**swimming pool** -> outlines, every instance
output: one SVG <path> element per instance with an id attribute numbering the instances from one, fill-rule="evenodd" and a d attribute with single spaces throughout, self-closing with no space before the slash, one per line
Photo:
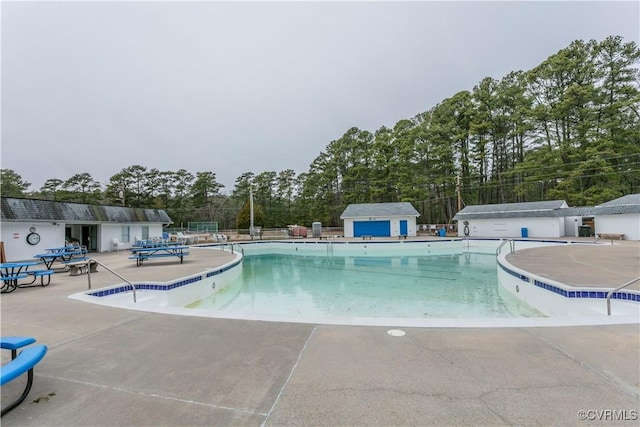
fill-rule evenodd
<path id="1" fill-rule="evenodd" d="M 98 304 L 143 311 L 181 315 L 271 321 L 347 325 L 463 327 L 553 326 L 637 323 L 640 313 L 640 292 L 629 290 L 619 295 L 615 315 L 602 315 L 606 305 L 599 290 L 570 287 L 518 269 L 506 261 L 504 251 L 496 257 L 496 249 L 505 242 L 498 239 L 452 239 L 434 241 L 338 242 L 332 243 L 312 241 L 257 242 L 234 246 L 234 260 L 213 268 L 204 263 L 201 272 L 166 282 L 135 282 L 138 302 L 133 302 L 130 285 L 122 284 L 75 294 L 71 298 Z M 514 242 L 518 249 L 573 243 L 568 242 L 526 240 Z M 229 250 L 228 246 L 192 248 L 192 253 Z M 383 289 L 372 293 L 370 282 L 382 282 Z M 345 289 L 351 287 L 354 295 L 345 294 Z M 432 281 L 445 282 L 432 288 Z M 271 276 L 273 280 L 263 281 L 264 276 Z"/>
<path id="2" fill-rule="evenodd" d="M 449 318 L 544 317 L 542 313 L 519 301 L 507 292 L 501 292 L 497 278 L 495 253 L 476 253 L 447 250 L 434 251 L 430 254 L 409 256 L 377 253 L 371 255 L 347 256 L 304 254 L 292 249 L 290 253 L 246 255 L 244 259 L 241 275 L 223 290 L 189 304 L 188 308 L 208 310 L 224 315 L 247 315 L 271 318 L 275 316 L 301 319 L 310 318 L 410 318 L 414 319 Z"/>

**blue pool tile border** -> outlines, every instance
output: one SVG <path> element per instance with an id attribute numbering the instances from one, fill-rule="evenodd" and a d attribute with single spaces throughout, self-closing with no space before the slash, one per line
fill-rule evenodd
<path id="1" fill-rule="evenodd" d="M 203 280 L 203 274 L 189 278 L 166 283 L 135 283 L 136 290 L 168 291 L 198 282 Z M 129 284 L 107 289 L 90 292 L 86 295 L 97 297 L 104 297 L 116 294 L 133 291 L 132 288 Z M 238 260 L 228 265 L 208 272 L 204 276 L 204 277 L 208 278 L 225 272 L 241 264 L 242 260 Z"/>
<path id="2" fill-rule="evenodd" d="M 533 283 L 536 287 L 549 291 L 567 298 L 573 298 L 606 299 L 609 291 L 593 290 L 579 288 L 568 290 L 564 288 L 535 279 L 534 278 Z M 611 299 L 625 300 L 629 301 L 640 302 L 640 294 L 622 290 L 613 293 Z M 509 269 L 498 262 L 498 266 L 507 273 L 527 283 L 531 283 L 531 279 L 524 275 Z"/>
<path id="3" fill-rule="evenodd" d="M 511 270 L 503 266 L 502 264 L 498 263 L 498 265 L 502 270 L 511 275 L 525 282 L 529 283 L 530 281 L 529 277 Z"/>

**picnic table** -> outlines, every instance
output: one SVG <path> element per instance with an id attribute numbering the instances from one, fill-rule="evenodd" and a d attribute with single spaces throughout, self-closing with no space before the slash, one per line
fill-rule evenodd
<path id="1" fill-rule="evenodd" d="M 136 259 L 136 266 L 141 266 L 145 260 L 154 258 L 171 257 L 175 256 L 179 258 L 182 264 L 184 256 L 189 255 L 188 246 L 170 245 L 165 246 L 141 247 L 133 247 L 131 250 L 132 255 L 128 259 Z"/>
<path id="2" fill-rule="evenodd" d="M 174 246 L 178 246 L 179 244 L 178 242 L 174 242 L 155 240 L 138 240 L 132 245 L 132 249 L 137 248 L 150 248 L 159 247 Z"/>
<path id="3" fill-rule="evenodd" d="M 12 292 L 18 288 L 22 288 L 38 286 L 47 286 L 50 282 L 50 277 L 53 271 L 49 270 L 35 270 L 29 271 L 29 267 L 41 264 L 36 261 L 22 261 L 18 262 L 0 263 L 0 278 L 2 283 L 1 292 L 6 293 Z M 32 277 L 32 281 L 27 283 L 19 283 L 19 280 L 30 276 Z M 38 277 L 40 277 L 40 283 L 39 285 L 35 283 Z M 48 278 L 46 284 L 44 278 Z"/>
<path id="4" fill-rule="evenodd" d="M 65 246 L 53 248 L 46 248 L 45 250 L 51 253 L 66 252 L 68 252 L 76 250 L 82 248 L 79 246 L 71 245 L 67 245 Z"/>
<path id="5" fill-rule="evenodd" d="M 45 249 L 49 252 L 35 255 L 34 258 L 40 259 L 45 265 L 48 270 L 50 270 L 53 264 L 57 261 L 68 262 L 74 260 L 78 260 L 86 258 L 87 251 L 86 248 L 78 246 L 66 246 L 62 247 Z"/>

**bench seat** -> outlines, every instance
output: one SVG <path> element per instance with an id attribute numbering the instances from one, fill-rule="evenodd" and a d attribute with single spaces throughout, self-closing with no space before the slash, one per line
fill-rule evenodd
<path id="1" fill-rule="evenodd" d="M 26 273 L 19 273 L 21 274 L 6 276 L 2 276 L 0 279 L 2 281 L 11 281 L 20 279 L 25 278 L 28 276 Z"/>
<path id="2" fill-rule="evenodd" d="M 56 272 L 53 270 L 34 270 L 32 271 L 27 271 L 27 274 L 33 277 L 33 282 L 31 283 L 35 283 L 36 280 L 39 276 L 40 280 L 40 286 L 44 287 L 49 285 L 50 284 L 51 276 Z M 45 282 L 45 278 L 47 279 L 46 284 Z"/>
<path id="3" fill-rule="evenodd" d="M 36 277 L 47 276 L 49 276 L 55 273 L 55 271 L 51 270 L 35 270 L 31 271 L 27 271 L 27 274 L 32 275 Z"/>
<path id="4" fill-rule="evenodd" d="M 181 257 L 189 255 L 189 252 L 184 252 L 180 254 L 173 254 L 165 253 L 149 255 L 141 254 L 137 254 L 129 257 L 129 259 L 147 259 L 151 258 L 170 257 Z"/>
<path id="5" fill-rule="evenodd" d="M 608 239 L 615 240 L 615 239 L 619 240 L 623 240 L 625 235 L 626 234 L 606 233 L 598 233 L 597 236 L 602 239 Z"/>
<path id="6" fill-rule="evenodd" d="M 178 253 L 154 253 L 152 254 L 143 252 L 137 253 L 127 258 L 129 259 L 136 260 L 137 266 L 141 266 L 144 260 L 155 258 L 176 257 L 180 258 L 180 262 L 182 263 L 184 257 L 189 255 L 189 251 Z"/>
<path id="7" fill-rule="evenodd" d="M 72 265 L 75 263 L 80 263 L 85 262 L 89 260 L 89 258 L 85 257 L 81 257 L 83 258 L 74 258 L 67 261 L 62 261 L 63 264 L 68 265 Z"/>
<path id="8" fill-rule="evenodd" d="M 27 384 L 21 396 L 15 401 L 2 410 L 0 416 L 4 416 L 8 412 L 16 407 L 26 398 L 30 391 L 33 383 L 33 369 L 44 357 L 47 351 L 47 345 L 37 345 L 24 350 L 8 363 L 1 367 L 0 382 L 0 387 L 26 373 L 28 374 Z"/>
<path id="9" fill-rule="evenodd" d="M 8 336 L 4 337 L 0 337 L 0 349 L 6 349 L 11 350 L 12 354 L 12 359 L 15 359 L 18 349 L 33 343 L 36 342 L 36 339 L 32 337 L 12 336 Z"/>
<path id="10" fill-rule="evenodd" d="M 10 362 L 2 366 L 2 372 L 0 378 L 0 385 L 4 385 L 32 369 L 35 365 L 41 361 L 47 351 L 47 346 L 43 345 L 36 345 L 38 346 L 31 347 L 24 350 L 14 359 Z"/>
<path id="11" fill-rule="evenodd" d="M 97 272 L 97 265 L 98 265 L 96 261 L 89 258 L 85 258 L 81 259 L 71 260 L 64 263 L 70 268 L 70 276 L 76 276 L 85 273 L 89 272 L 93 273 Z"/>

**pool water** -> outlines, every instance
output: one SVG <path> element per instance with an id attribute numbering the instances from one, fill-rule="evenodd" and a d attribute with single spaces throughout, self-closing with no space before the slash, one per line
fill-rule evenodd
<path id="1" fill-rule="evenodd" d="M 495 254 L 477 253 L 437 253 L 428 255 L 394 256 L 335 256 L 266 254 L 245 256 L 241 277 L 216 293 L 190 304 L 186 307 L 216 311 L 220 315 L 237 316 L 248 315 L 254 316 L 327 317 L 404 318 L 420 319 L 437 318 L 481 318 L 544 317 L 544 315 L 501 290 L 497 277 Z"/>

